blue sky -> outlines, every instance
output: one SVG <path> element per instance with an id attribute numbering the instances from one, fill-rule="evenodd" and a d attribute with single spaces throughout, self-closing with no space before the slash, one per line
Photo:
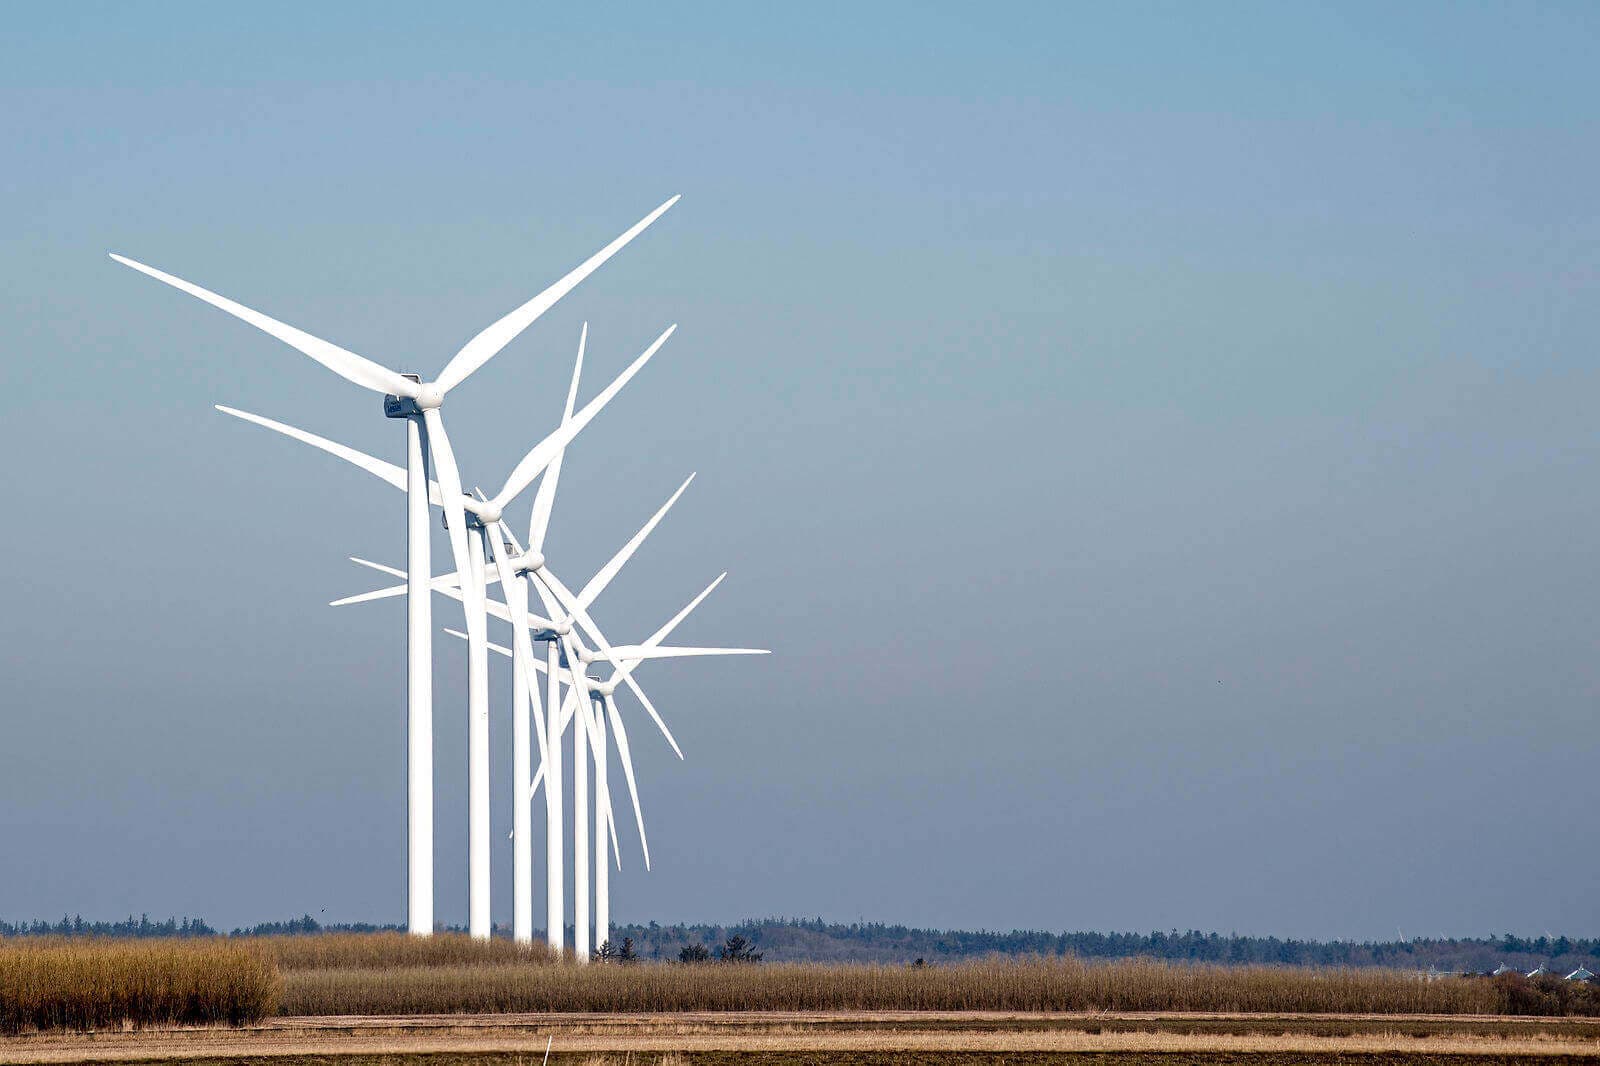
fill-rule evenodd
<path id="1" fill-rule="evenodd" d="M 676 192 L 680 205 L 451 397 L 450 424 L 466 476 L 492 487 L 557 417 L 580 323 L 591 322 L 588 396 L 671 321 L 680 332 L 574 450 L 555 510 L 550 558 L 584 580 L 692 469 L 701 476 L 596 612 L 608 632 L 644 636 L 720 570 L 732 571 L 684 639 L 772 646 L 771 659 L 658 665 L 641 674 L 689 757 L 634 729 L 656 869 L 613 877 L 618 918 L 671 920 L 797 914 L 995 928 L 1195 928 L 1316 936 L 1592 932 L 1600 840 L 1586 800 L 1600 748 L 1595 651 L 1596 298 L 1597 16 L 1588 5 L 940 5 L 536 7 L 389 5 L 223 10 L 204 5 L 15 10 L 0 50 L 1 417 L 14 451 L 0 473 L 0 638 L 7 743 L 0 751 L 0 916 L 191 912 L 228 925 L 309 911 L 339 920 L 403 916 L 403 613 L 397 604 L 331 611 L 325 601 L 373 584 L 345 555 L 403 559 L 398 495 L 210 409 L 233 403 L 398 460 L 402 441 L 371 399 L 282 345 L 106 259 L 115 250 L 177 273 L 391 366 L 434 373 L 465 340 Z M 441 657 L 437 703 L 440 917 L 464 919 L 465 731 L 459 660 Z M 508 722 L 496 717 L 496 840 L 510 824 Z M 497 854 L 495 914 L 509 916 L 509 855 Z"/>

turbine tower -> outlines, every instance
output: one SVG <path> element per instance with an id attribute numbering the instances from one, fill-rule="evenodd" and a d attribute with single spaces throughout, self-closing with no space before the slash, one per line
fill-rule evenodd
<path id="1" fill-rule="evenodd" d="M 414 935 L 430 935 L 434 927 L 433 864 L 431 621 L 428 591 L 430 569 L 427 515 L 430 455 L 437 476 L 457 573 L 469 574 L 482 569 L 483 532 L 468 536 L 459 470 L 439 413 L 444 397 L 677 202 L 675 195 L 544 291 L 478 333 L 452 357 L 434 381 L 424 383 L 418 375 L 401 374 L 192 283 L 114 253 L 113 259 L 200 299 L 272 335 L 350 381 L 385 395 L 385 416 L 407 420 L 406 519 L 408 545 L 408 665 L 407 669 L 408 929 Z M 470 811 L 469 930 L 477 938 L 490 935 L 489 898 L 486 660 L 482 581 L 463 582 L 465 622 L 469 636 Z M 496 507 L 489 523 L 499 520 Z"/>

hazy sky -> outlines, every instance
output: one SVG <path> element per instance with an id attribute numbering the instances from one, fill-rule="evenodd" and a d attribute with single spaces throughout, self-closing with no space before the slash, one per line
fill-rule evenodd
<path id="1" fill-rule="evenodd" d="M 723 568 L 732 575 L 680 633 L 685 641 L 767 645 L 771 658 L 648 665 L 638 673 L 688 753 L 682 764 L 627 702 L 656 869 L 644 873 L 630 823 L 613 900 L 620 921 L 806 915 L 970 927 L 1169 928 L 1353 937 L 1511 932 L 1594 934 L 1600 861 L 1597 605 L 1600 179 L 1600 13 L 1590 4 L 1231 5 L 383 5 L 46 5 L 8 10 L 0 51 L 0 421 L 9 452 L 0 469 L 0 917 L 196 914 L 223 926 L 300 914 L 389 922 L 404 919 L 403 601 L 333 611 L 327 600 L 383 583 L 345 561 L 350 552 L 404 564 L 402 497 L 384 484 L 210 408 L 237 404 L 402 461 L 403 435 L 376 398 L 253 329 L 106 259 L 115 250 L 177 273 L 391 366 L 434 374 L 463 342 L 676 192 L 676 209 L 453 394 L 446 414 L 466 478 L 491 490 L 558 417 L 580 323 L 590 321 L 588 397 L 672 321 L 678 335 L 578 442 L 561 483 L 548 554 L 570 585 L 583 582 L 692 469 L 701 476 L 594 612 L 615 641 L 641 639 Z M 461 649 L 440 642 L 437 703 L 439 917 L 465 920 L 465 706 Z M 494 664 L 495 918 L 510 920 L 509 698 Z"/>

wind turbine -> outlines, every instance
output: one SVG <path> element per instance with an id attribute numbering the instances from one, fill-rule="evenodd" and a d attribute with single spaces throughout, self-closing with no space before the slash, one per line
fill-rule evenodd
<path id="1" fill-rule="evenodd" d="M 558 778 L 548 770 L 560 756 L 566 724 L 572 723 L 574 731 L 574 883 L 575 953 L 580 960 L 588 959 L 590 918 L 589 845 L 589 787 L 587 751 L 595 758 L 594 898 L 595 945 L 604 945 L 609 929 L 609 875 L 604 866 L 604 842 L 608 832 L 614 837 L 605 767 L 607 724 L 615 735 L 648 869 L 649 853 L 626 730 L 617 712 L 613 692 L 647 658 L 766 653 L 761 649 L 661 647 L 662 641 L 723 580 L 723 574 L 643 645 L 612 648 L 614 675 L 603 683 L 588 677 L 586 668 L 597 658 L 571 630 L 569 617 L 555 623 L 546 631 L 558 635 L 563 647 L 558 667 L 567 671 L 572 682 L 565 705 L 551 698 L 550 708 L 560 708 L 560 718 L 553 717 L 540 746 L 546 760 L 526 795 L 530 798 L 541 777 L 546 779 L 547 807 L 561 789 Z M 693 481 L 692 474 L 576 595 L 577 604 L 585 611 L 616 576 Z M 334 600 L 336 606 L 397 596 L 403 585 Z M 489 613 L 513 624 L 513 636 L 521 640 L 514 610 L 489 602 Z M 448 577 L 437 580 L 436 590 L 455 599 L 461 596 Z M 393 568 L 355 558 L 357 563 L 400 577 L 405 574 Z M 555 678 L 557 665 L 536 664 L 537 670 Z M 517 658 L 517 653 L 490 643 L 489 649 Z M 656 722 L 671 741 L 665 725 L 656 715 Z"/>
<path id="2" fill-rule="evenodd" d="M 526 900 L 521 892 L 515 893 L 514 934 L 523 926 L 531 941 L 532 901 L 531 775 L 528 764 L 529 753 L 525 735 L 516 740 L 513 781 L 514 822 L 528 828 L 528 833 L 514 835 L 514 867 L 519 885 L 527 881 Z M 559 955 L 564 949 L 564 844 L 560 787 L 549 791 L 546 798 L 546 917 L 547 945 Z M 546 640 L 547 717 L 538 730 L 548 741 L 541 747 L 542 763 L 560 781 L 561 742 L 559 734 L 549 741 L 549 731 L 559 714 L 560 691 L 555 640 Z M 542 554 L 565 452 L 556 455 L 541 478 L 530 517 L 528 546 L 530 551 Z M 514 691 L 515 713 L 518 718 L 529 705 L 538 715 L 537 678 L 527 673 L 519 661 L 514 662 L 513 689 L 526 685 L 526 695 Z M 571 422 L 584 360 L 588 328 L 587 322 L 583 324 L 561 425 Z M 523 585 L 517 593 L 525 610 L 527 591 Z"/>
<path id="3" fill-rule="evenodd" d="M 561 709 L 560 723 L 552 730 L 551 750 L 559 749 L 561 732 L 569 721 L 573 724 L 575 770 L 587 748 L 595 759 L 594 908 L 595 946 L 603 946 L 609 938 L 609 873 L 605 866 L 605 841 L 609 835 L 616 850 L 615 831 L 605 773 L 607 722 L 615 741 L 632 802 L 646 870 L 651 864 L 627 731 L 617 708 L 614 692 L 642 663 L 650 659 L 769 654 L 765 649 L 663 646 L 663 641 L 691 614 L 728 575 L 722 573 L 641 645 L 619 646 L 611 649 L 623 661 L 604 682 L 588 677 L 586 667 L 595 657 L 575 641 L 577 655 L 563 655 L 574 682 Z M 587 961 L 588 925 L 587 891 L 588 868 L 579 862 L 587 856 L 587 791 L 581 785 L 575 788 L 575 951 L 580 961 Z M 491 642 L 489 650 L 507 656 L 514 654 L 508 649 Z M 544 777 L 543 767 L 531 786 L 535 791 Z M 464 638 L 465 633 L 446 629 L 452 635 Z M 580 852 L 577 839 L 586 841 Z"/>
<path id="4" fill-rule="evenodd" d="M 575 681 L 582 681 L 583 702 L 574 697 L 578 687 L 572 686 L 562 709 L 562 721 L 574 727 L 574 766 L 588 767 L 589 758 L 593 758 L 593 948 L 603 948 L 609 940 L 609 871 L 605 856 L 607 840 L 620 869 L 620 854 L 607 776 L 608 724 L 616 737 L 618 752 L 629 785 L 646 866 L 651 865 L 627 734 L 613 698 L 620 676 L 601 681 L 589 677 L 582 666 L 571 673 Z M 575 779 L 574 833 L 575 837 L 575 954 L 580 962 L 589 958 L 589 828 L 587 776 L 580 770 Z M 624 663 L 629 672 L 647 659 L 680 657 L 769 654 L 763 649 L 657 646 L 665 631 L 651 639 L 658 643 L 614 648 L 621 656 L 640 656 Z M 529 799 L 545 780 L 547 794 L 551 790 L 542 765 L 527 795 Z M 492 642 L 488 649 L 505 657 L 515 657 L 513 650 Z M 446 633 L 464 639 L 467 634 L 447 627 Z M 571 670 L 572 660 L 563 653 L 562 667 Z M 559 735 L 546 750 L 560 750 Z M 692 603 L 666 630 L 694 608 Z"/>
<path id="5" fill-rule="evenodd" d="M 544 756 L 547 773 L 556 785 L 546 791 L 547 881 L 547 904 L 546 929 L 560 928 L 565 908 L 562 893 L 564 887 L 562 841 L 562 750 L 559 743 L 547 744 L 548 736 L 562 737 L 555 717 L 560 709 L 560 700 L 555 692 L 558 680 L 550 680 L 549 723 L 539 723 L 539 748 Z M 582 608 L 589 607 L 643 543 L 695 479 L 691 473 L 658 510 L 579 591 L 577 599 Z M 514 828 L 512 832 L 513 867 L 518 875 L 512 931 L 516 936 L 518 928 L 526 928 L 530 941 L 533 910 L 531 898 L 531 833 Z M 544 555 L 534 547 L 523 553 L 507 530 L 506 536 L 509 547 L 496 546 L 496 577 L 506 589 L 507 617 L 514 625 L 519 611 L 526 612 L 526 589 L 518 583 L 507 584 L 507 571 L 517 559 L 538 559 L 544 568 Z M 512 739 L 515 749 L 512 759 L 512 777 L 519 796 L 532 780 L 523 762 L 528 744 L 521 723 L 528 703 L 538 706 L 538 691 L 532 689 L 528 695 L 514 693 Z M 539 484 L 539 492 L 534 501 L 529 544 L 542 544 L 549 523 L 550 507 L 554 503 L 555 479 L 561 473 L 553 462 Z M 571 615 L 563 614 L 560 623 L 539 629 L 538 637 L 551 645 L 547 650 L 546 676 L 550 679 L 558 678 L 555 642 L 565 639 L 570 644 Z M 333 601 L 334 607 L 393 597 L 406 591 L 405 583 Z M 450 594 L 460 575 L 450 575 L 434 579 L 435 591 Z M 526 688 L 526 677 L 521 654 L 514 660 L 514 688 Z M 405 579 L 405 572 L 356 558 L 355 562 Z M 681 760 L 684 755 L 672 733 L 657 717 L 663 734 Z M 526 816 L 525 802 L 518 798 L 511 823 L 519 827 Z M 521 888 L 524 867 L 528 868 L 528 897 L 525 902 Z M 568 395 L 568 415 L 563 420 L 563 427 L 571 418 L 571 391 Z M 580 654 L 577 646 L 572 645 L 568 662 Z M 564 945 L 553 938 L 550 948 L 560 951 Z M 575 764 L 573 773 L 587 773 Z M 522 571 L 532 579 L 532 571 Z"/>
<path id="6" fill-rule="evenodd" d="M 489 795 L 486 620 L 483 570 L 486 533 L 502 529 L 502 510 L 560 455 L 566 446 L 655 354 L 677 328 L 669 327 L 596 397 L 523 456 L 495 497 L 480 501 L 460 491 L 459 480 L 452 484 L 428 483 L 426 499 L 443 505 L 458 562 L 458 572 L 470 576 L 460 584 L 469 640 L 469 933 L 482 939 L 490 935 Z M 219 405 L 218 410 L 319 448 L 357 466 L 401 489 L 410 486 L 407 474 L 399 468 L 348 447 L 273 420 Z M 408 572 L 408 599 L 425 598 L 432 581 L 412 583 Z M 469 541 L 464 515 L 470 512 L 475 520 Z M 425 595 L 417 598 L 410 589 L 420 587 Z"/>
<path id="7" fill-rule="evenodd" d="M 564 949 L 564 835 L 562 831 L 561 752 L 560 732 L 556 732 L 544 750 L 543 766 L 556 787 L 547 791 L 546 803 L 547 943 L 559 955 Z M 554 458 L 542 477 L 530 518 L 528 550 L 542 554 L 565 452 Z M 548 737 L 559 724 L 560 684 L 557 672 L 558 650 L 555 640 L 546 640 L 547 687 L 545 731 Z M 578 351 L 562 421 L 564 427 L 571 419 L 585 352 L 588 326 L 586 321 L 581 332 Z M 522 794 L 522 777 L 517 777 L 515 786 L 519 811 L 532 801 L 532 783 L 529 779 L 526 795 Z M 529 686 L 536 684 L 536 678 L 528 677 Z"/>
<path id="8" fill-rule="evenodd" d="M 582 657 L 590 654 L 571 638 L 571 615 L 558 610 L 558 621 L 529 634 L 531 639 L 545 639 L 548 645 L 545 671 L 549 682 L 549 723 L 542 725 L 539 743 L 544 760 L 544 770 L 554 784 L 546 789 L 547 894 L 546 930 L 563 930 L 565 912 L 565 875 L 563 871 L 562 818 L 563 791 L 562 780 L 562 739 L 563 722 L 556 722 L 561 705 L 557 690 L 559 668 L 571 672 L 571 663 L 593 661 Z M 589 581 L 576 596 L 580 607 L 586 610 L 614 579 L 624 565 L 666 515 L 695 478 L 691 473 L 670 497 Z M 511 554 L 506 569 L 519 565 L 518 559 L 539 559 L 539 573 L 547 573 L 547 564 L 537 546 L 542 546 L 549 525 L 550 509 L 554 503 L 555 481 L 560 473 L 558 458 L 546 471 L 534 501 L 533 518 L 531 522 L 530 551 L 523 553 L 508 529 L 504 531 Z M 521 761 L 528 746 L 515 725 L 524 708 L 514 704 L 514 743 L 517 749 L 512 756 L 512 777 L 519 797 L 530 780 Z M 514 827 L 512 831 L 513 871 L 520 871 L 525 863 L 531 871 L 531 835 Z M 506 613 L 502 614 L 491 605 L 491 612 L 509 621 L 519 630 L 524 628 L 516 620 L 518 611 L 525 611 L 526 591 L 517 591 L 506 585 Z M 405 583 L 333 601 L 334 608 L 393 597 L 406 591 Z M 531 941 L 531 888 L 524 912 L 522 895 L 514 892 L 517 908 L 512 919 L 512 929 L 516 936 L 518 928 L 528 928 Z M 435 591 L 458 598 L 454 588 L 459 575 L 447 575 L 434 580 Z M 405 571 L 361 559 L 353 559 L 357 563 L 404 579 Z M 656 714 L 656 723 L 681 760 L 684 754 L 663 721 Z M 511 823 L 519 827 L 526 815 L 525 804 L 522 799 L 517 799 Z M 522 687 L 523 681 L 522 656 L 514 656 L 514 687 Z M 557 660 L 556 642 L 565 642 L 569 649 L 562 666 Z M 550 948 L 563 951 L 562 933 L 551 932 Z M 569 421 L 574 389 L 568 396 L 568 414 L 562 423 Z M 587 776 L 587 768 L 581 768 L 574 762 L 573 772 Z M 496 561 L 508 553 L 496 545 Z M 538 692 L 530 690 L 534 706 L 538 706 Z M 580 855 L 573 869 L 586 866 Z M 506 574 L 502 569 L 497 579 L 506 584 Z M 528 578 L 534 579 L 534 571 L 522 570 Z M 587 893 L 579 893 L 579 898 L 586 898 Z M 583 751 L 581 742 L 575 751 Z M 578 786 L 587 786 L 587 778 Z M 579 361 L 583 351 L 579 346 Z M 523 599 L 519 606 L 516 599 Z"/>
<path id="9" fill-rule="evenodd" d="M 471 552 L 463 508 L 459 471 L 439 413 L 444 397 L 677 202 L 675 195 L 554 284 L 478 333 L 451 358 L 434 381 L 423 383 L 418 375 L 402 374 L 180 278 L 112 252 L 112 259 L 202 300 L 274 336 L 353 383 L 383 394 L 385 417 L 404 419 L 407 425 L 406 470 L 409 593 L 407 690 L 408 866 L 408 930 L 414 935 L 431 935 L 433 928 L 432 631 L 428 577 L 430 573 L 428 517 L 429 455 L 437 469 L 456 569 L 466 574 L 471 568 Z M 483 833 L 482 885 L 472 880 L 469 927 L 475 936 L 488 936 L 487 831 Z M 467 630 L 474 635 L 468 664 L 478 664 L 483 659 L 481 612 L 474 609 L 482 594 L 470 591 L 464 605 Z M 469 714 L 487 730 L 487 694 L 482 689 L 482 670 L 469 666 L 469 677 L 480 680 L 476 691 L 469 683 Z M 480 842 L 473 832 L 474 857 Z"/>

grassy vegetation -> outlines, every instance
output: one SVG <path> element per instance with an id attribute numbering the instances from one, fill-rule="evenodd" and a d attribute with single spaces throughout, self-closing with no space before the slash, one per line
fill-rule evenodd
<path id="1" fill-rule="evenodd" d="M 1494 982 L 1475 980 L 1424 981 L 1412 975 L 1380 970 L 1322 970 L 1182 965 L 1145 961 L 1088 964 L 1069 959 L 988 961 L 936 967 L 802 964 L 774 965 L 707 965 L 647 964 L 580 967 L 479 963 L 360 971 L 348 968 L 285 970 L 284 1014 L 376 1014 L 525 1011 L 642 1012 L 784 1010 L 1209 1011 L 1307 1013 L 1496 1013 L 1502 999 Z"/>
<path id="2" fill-rule="evenodd" d="M 544 944 L 520 945 L 504 938 L 482 941 L 458 934 L 443 934 L 422 938 L 395 932 L 249 938 L 241 941 L 256 946 L 284 970 L 341 970 L 352 971 L 411 967 L 540 965 L 557 961 Z"/>
<path id="3" fill-rule="evenodd" d="M 928 967 L 890 965 L 617 963 L 580 967 L 556 961 L 545 949 L 449 935 L 420 939 L 388 933 L 221 940 L 134 941 L 26 939 L 0 943 L 0 1031 L 246 1022 L 270 1015 L 373 1015 L 532 1012 L 637 1013 L 771 1011 L 1211 1012 L 1293 1014 L 1600 1015 L 1600 987 L 1550 980 L 1451 978 L 1430 981 L 1402 971 L 1189 965 L 1146 960 L 998 959 Z"/>
<path id="4" fill-rule="evenodd" d="M 282 981 L 274 962 L 259 946 L 215 940 L 119 941 L 31 939 L 9 942 L 0 947 L 0 1032 L 10 1033 L 35 1029 L 95 1029 L 164 1024 L 244 1023 L 272 1015 L 278 1007 Z"/>

